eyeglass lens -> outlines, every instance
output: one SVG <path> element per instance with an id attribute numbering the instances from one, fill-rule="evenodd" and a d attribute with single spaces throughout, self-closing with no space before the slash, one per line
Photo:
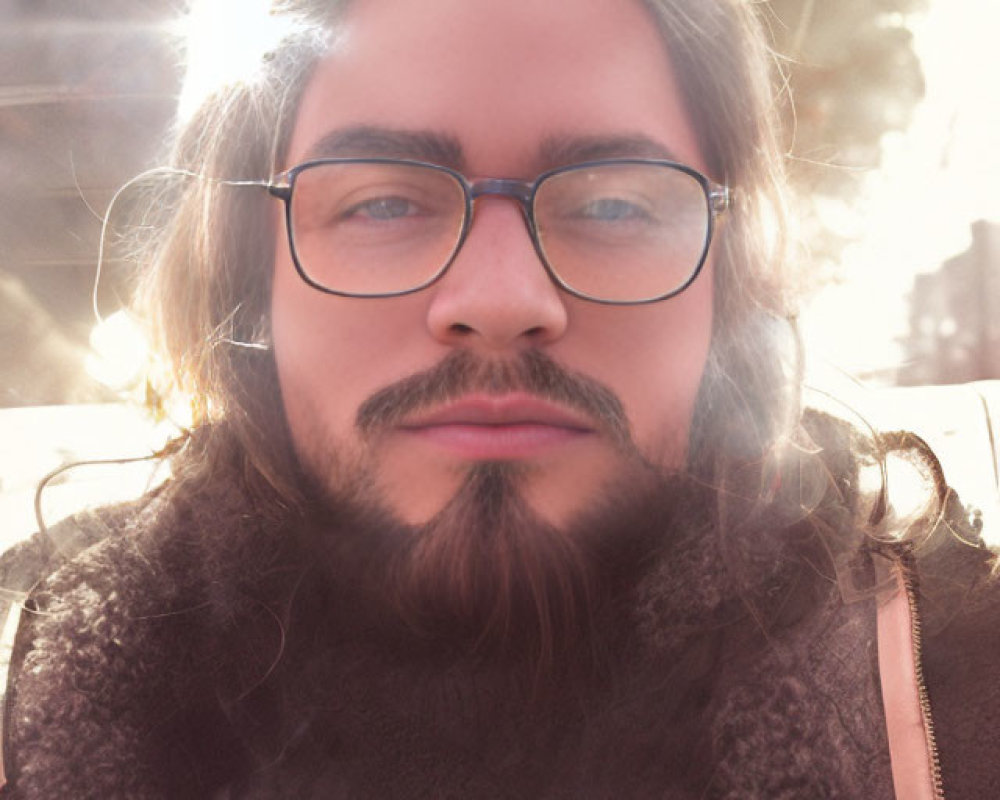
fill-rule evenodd
<path id="1" fill-rule="evenodd" d="M 610 163 L 555 172 L 539 184 L 534 200 L 534 217 L 539 247 L 552 271 L 568 288 L 597 299 L 629 302 L 662 296 L 682 287 L 700 265 L 706 247 L 711 217 L 705 190 L 696 177 L 665 164 Z M 465 188 L 454 174 L 433 167 L 402 163 L 343 162 L 310 165 L 296 175 L 290 210 L 292 240 L 300 269 L 315 283 L 338 292 L 364 296 L 405 292 L 431 281 L 451 260 L 461 240 L 466 207 Z"/>

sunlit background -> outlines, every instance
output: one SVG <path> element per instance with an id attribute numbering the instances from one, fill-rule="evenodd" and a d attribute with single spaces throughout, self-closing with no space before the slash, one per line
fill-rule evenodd
<path id="1" fill-rule="evenodd" d="M 771 0 L 765 7 L 794 97 L 796 125 L 789 122 L 789 163 L 798 193 L 793 204 L 802 214 L 802 267 L 830 284 L 808 304 L 801 319 L 812 361 L 874 386 L 941 384 L 1000 378 L 1000 97 L 995 84 L 1000 71 L 1000 0 Z M 116 227 L 110 225 L 103 277 L 95 298 L 105 320 L 97 326 L 90 306 L 102 218 L 114 191 L 131 177 L 158 164 L 174 112 L 187 116 L 206 92 L 245 73 L 282 31 L 267 25 L 266 0 L 201 0 L 182 18 L 176 0 L 79 0 L 71 6 L 56 0 L 10 0 L 0 7 L 0 362 L 0 545 L 35 527 L 32 494 L 41 474 L 75 459 L 149 454 L 170 434 L 170 419 L 151 425 L 137 408 L 150 358 L 144 343 L 122 309 L 130 265 L 118 256 Z M 964 393 L 912 390 L 891 395 L 883 418 L 935 429 L 936 445 L 954 461 L 976 466 L 971 494 L 985 498 L 986 513 L 996 515 L 996 474 L 986 469 L 990 455 L 981 436 L 967 458 L 943 421 L 975 415 L 977 399 Z M 89 496 L 129 496 L 149 484 L 150 468 L 135 466 L 109 474 L 93 467 L 81 481 L 56 480 L 46 496 L 46 518 L 57 518 Z M 179 45 L 186 36 L 191 69 L 185 83 Z M 236 8 L 242 23 L 233 31 L 226 14 Z M 126 192 L 121 203 L 124 220 L 130 201 Z"/>
<path id="2" fill-rule="evenodd" d="M 934 0 L 926 12 L 907 19 L 927 89 L 907 131 L 886 133 L 882 141 L 882 165 L 864 179 L 864 194 L 859 198 L 862 239 L 843 250 L 842 283 L 826 289 L 805 313 L 807 338 L 814 351 L 855 375 L 871 376 L 880 383 L 891 384 L 908 357 L 901 343 L 909 333 L 910 292 L 917 274 L 936 272 L 945 260 L 964 254 L 972 245 L 972 224 L 980 220 L 1000 225 L 1000 46 L 1000 2 L 996 0 Z M 991 312 L 1000 318 L 1000 232 L 993 230 L 990 267 L 994 276 Z M 964 319 L 945 317 L 946 334 L 963 325 Z M 1000 367 L 1000 357 L 993 353 L 993 364 Z M 978 377 L 1000 377 L 1000 372 Z"/>

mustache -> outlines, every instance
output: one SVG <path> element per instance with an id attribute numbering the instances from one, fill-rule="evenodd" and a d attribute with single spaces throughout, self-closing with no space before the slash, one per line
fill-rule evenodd
<path id="1" fill-rule="evenodd" d="M 568 370 L 540 351 L 528 349 L 511 360 L 488 360 L 460 350 L 450 354 L 432 368 L 397 381 L 376 392 L 363 402 L 356 415 L 355 425 L 362 434 L 370 436 L 394 426 L 414 412 L 451 401 L 471 392 L 494 394 L 523 391 L 583 413 L 593 421 L 620 446 L 633 449 L 630 429 L 623 405 L 612 390 L 590 377 Z"/>

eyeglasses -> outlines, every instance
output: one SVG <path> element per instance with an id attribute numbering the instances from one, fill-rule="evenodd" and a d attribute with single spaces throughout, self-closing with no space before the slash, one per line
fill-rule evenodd
<path id="1" fill-rule="evenodd" d="M 669 161 L 632 159 L 587 162 L 545 172 L 532 182 L 490 178 L 471 181 L 452 169 L 424 162 L 376 158 L 311 160 L 279 174 L 268 186 L 270 193 L 284 201 L 290 249 L 294 264 L 302 279 L 321 292 L 352 297 L 391 297 L 419 291 L 440 278 L 457 256 L 470 229 L 477 198 L 493 195 L 508 197 L 519 203 L 537 255 L 551 279 L 568 293 L 593 302 L 628 305 L 661 301 L 682 292 L 694 281 L 706 260 L 716 218 L 731 205 L 730 188 L 713 183 L 695 169 Z"/>

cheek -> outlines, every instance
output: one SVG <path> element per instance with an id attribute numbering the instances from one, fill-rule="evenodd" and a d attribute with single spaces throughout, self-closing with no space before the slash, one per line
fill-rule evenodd
<path id="1" fill-rule="evenodd" d="M 276 260 L 272 300 L 272 331 L 275 358 L 286 416 L 297 448 L 301 452 L 304 444 L 321 420 L 323 427 L 343 427 L 340 418 L 345 414 L 338 401 L 343 398 L 344 374 L 350 367 L 345 361 L 350 349 L 344 347 L 345 338 L 330 336 L 331 321 L 327 312 L 327 297 L 304 284 L 298 277 L 290 263 L 278 256 Z"/>
<path id="2" fill-rule="evenodd" d="M 649 455 L 672 467 L 680 467 L 686 460 L 691 421 L 711 345 L 713 322 L 713 275 L 711 269 L 706 269 L 695 284 L 686 292 L 663 306 L 664 316 L 649 340 L 660 342 L 659 347 L 652 346 L 647 360 L 654 365 L 648 377 L 648 390 L 637 406 L 636 438 L 647 436 Z"/>
<path id="3" fill-rule="evenodd" d="M 320 292 L 310 287 L 297 275 L 288 255 L 276 253 L 272 300 L 272 331 L 275 357 L 286 416 L 297 448 L 302 453 L 325 447 L 353 443 L 355 412 L 363 401 L 390 382 L 422 367 L 422 363 L 405 363 L 405 358 L 416 359 L 399 344 L 413 340 L 414 325 L 420 324 L 420 296 L 380 300 L 344 298 Z"/>
<path id="4" fill-rule="evenodd" d="M 712 336 L 713 302 L 711 269 L 706 268 L 696 283 L 683 294 L 659 304 L 620 309 L 580 308 L 582 314 L 612 312 L 615 316 L 591 327 L 603 333 L 597 337 L 588 337 L 585 351 L 602 360 L 604 380 L 618 395 L 625 406 L 636 445 L 652 463 L 668 468 L 678 467 L 685 462 L 690 423 L 709 351 Z M 600 379 L 595 363 L 589 372 Z M 579 369 L 588 371 L 581 361 Z"/>
<path id="5" fill-rule="evenodd" d="M 278 247 L 275 255 L 271 309 L 274 352 L 285 413 L 299 455 L 315 455 L 318 449 L 344 443 L 352 429 L 355 394 L 362 392 L 373 377 L 368 373 L 372 368 L 373 326 L 365 302 L 326 294 L 307 285 L 296 272 L 286 247 Z"/>

